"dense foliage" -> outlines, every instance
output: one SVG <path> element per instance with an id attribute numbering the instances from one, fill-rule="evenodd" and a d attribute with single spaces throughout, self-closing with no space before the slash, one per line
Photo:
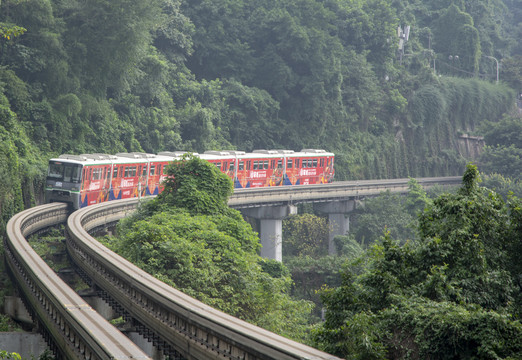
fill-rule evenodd
<path id="1" fill-rule="evenodd" d="M 461 359 L 498 359 L 517 358 L 522 352 L 522 324 L 520 318 L 521 285 L 520 280 L 520 229 L 521 201 L 515 197 L 505 202 L 497 193 L 478 186 L 478 173 L 476 167 L 470 165 L 464 175 L 463 185 L 457 193 L 441 195 L 421 214 L 418 227 L 419 239 L 417 243 L 408 243 L 402 246 L 387 235 L 358 261 L 343 270 L 342 285 L 324 291 L 323 296 L 327 309 L 325 323 L 315 334 L 316 343 L 332 353 L 351 359 L 410 359 L 425 358 L 450 359 L 457 357 Z"/>
<path id="2" fill-rule="evenodd" d="M 38 199 L 45 159 L 58 153 L 182 150 L 201 151 L 211 149 L 236 148 L 249 151 L 258 148 L 325 148 L 337 154 L 337 179 L 355 179 L 459 174 L 468 160 L 458 147 L 458 135 L 475 131 L 485 120 L 495 122 L 514 105 L 514 90 L 521 91 L 520 70 L 520 0 L 462 2 L 329 0 L 270 1 L 246 0 L 220 1 L 197 0 L 107 1 L 4 0 L 0 2 L 0 87 L 2 162 L 6 167 L 0 206 L 5 217 Z M 399 57 L 397 27 L 411 26 L 410 36 Z M 495 64 L 490 55 L 502 60 L 501 84 L 495 87 Z"/>
<path id="3" fill-rule="evenodd" d="M 188 156 L 183 160 L 175 163 L 168 170 L 174 177 L 165 184 L 165 191 L 156 199 L 145 204 L 136 215 L 126 219 L 119 225 L 119 237 L 105 240 L 111 248 L 154 276 L 193 297 L 223 311 L 283 335 L 300 340 L 305 338 L 308 327 L 307 323 L 312 303 L 302 300 L 296 301 L 287 296 L 292 282 L 285 267 L 278 262 L 264 259 L 257 255 L 260 245 L 258 236 L 236 210 L 228 208 L 227 203 L 231 188 L 231 180 L 214 166 L 196 157 Z"/>

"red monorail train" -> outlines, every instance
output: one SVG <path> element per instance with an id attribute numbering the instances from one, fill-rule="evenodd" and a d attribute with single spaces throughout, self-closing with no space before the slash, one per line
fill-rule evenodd
<path id="1" fill-rule="evenodd" d="M 156 195 L 162 191 L 161 184 L 166 175 L 165 167 L 174 160 L 179 160 L 185 152 L 177 151 L 175 152 L 162 152 L 158 154 L 136 153 L 119 153 L 115 155 L 102 154 L 62 155 L 49 161 L 45 197 L 47 202 L 68 202 L 76 209 L 105 201 L 152 195 Z M 288 150 L 256 150 L 250 154 L 240 151 L 208 151 L 203 154 L 193 154 L 212 163 L 233 180 L 235 188 L 316 184 L 332 182 L 334 175 L 334 154 L 318 149 L 304 149 L 299 152 Z"/>

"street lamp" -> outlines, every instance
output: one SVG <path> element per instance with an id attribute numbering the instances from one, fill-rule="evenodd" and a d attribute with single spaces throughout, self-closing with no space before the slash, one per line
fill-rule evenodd
<path id="1" fill-rule="evenodd" d="M 499 80 L 499 65 L 498 61 L 495 57 L 491 56 L 489 56 L 483 55 L 486 57 L 495 61 L 496 63 L 496 84 L 498 84 Z"/>
<path id="2" fill-rule="evenodd" d="M 458 61 L 459 60 L 459 56 L 457 55 L 449 55 L 449 59 L 452 63 L 452 73 L 454 76 L 455 72 L 455 61 Z"/>

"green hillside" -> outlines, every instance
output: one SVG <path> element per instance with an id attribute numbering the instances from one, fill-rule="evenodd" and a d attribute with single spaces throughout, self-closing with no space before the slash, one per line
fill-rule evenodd
<path id="1" fill-rule="evenodd" d="M 326 0 L 269 1 L 249 0 L 153 0 L 149 1 L 1 0 L 0 5 L 0 205 L 3 223 L 15 211 L 39 201 L 46 158 L 62 153 L 182 150 L 285 148 L 294 149 L 317 147 L 337 153 L 337 179 L 360 179 L 461 174 L 470 156 L 459 144 L 462 134 L 482 136 L 485 124 L 494 124 L 513 109 L 518 92 L 522 89 L 521 0 L 442 1 Z M 398 30 L 410 26 L 410 31 L 401 48 Z M 500 60 L 500 83 L 496 85 L 496 61 Z"/>

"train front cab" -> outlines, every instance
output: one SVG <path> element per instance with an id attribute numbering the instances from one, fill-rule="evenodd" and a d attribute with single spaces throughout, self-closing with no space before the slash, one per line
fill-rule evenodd
<path id="1" fill-rule="evenodd" d="M 62 202 L 69 203 L 73 209 L 78 209 L 80 205 L 80 194 L 82 177 L 82 171 L 83 165 L 77 161 L 69 160 L 66 158 L 60 158 L 56 159 L 51 159 L 49 162 L 48 171 L 46 179 L 45 198 L 45 203 L 58 202 Z"/>

